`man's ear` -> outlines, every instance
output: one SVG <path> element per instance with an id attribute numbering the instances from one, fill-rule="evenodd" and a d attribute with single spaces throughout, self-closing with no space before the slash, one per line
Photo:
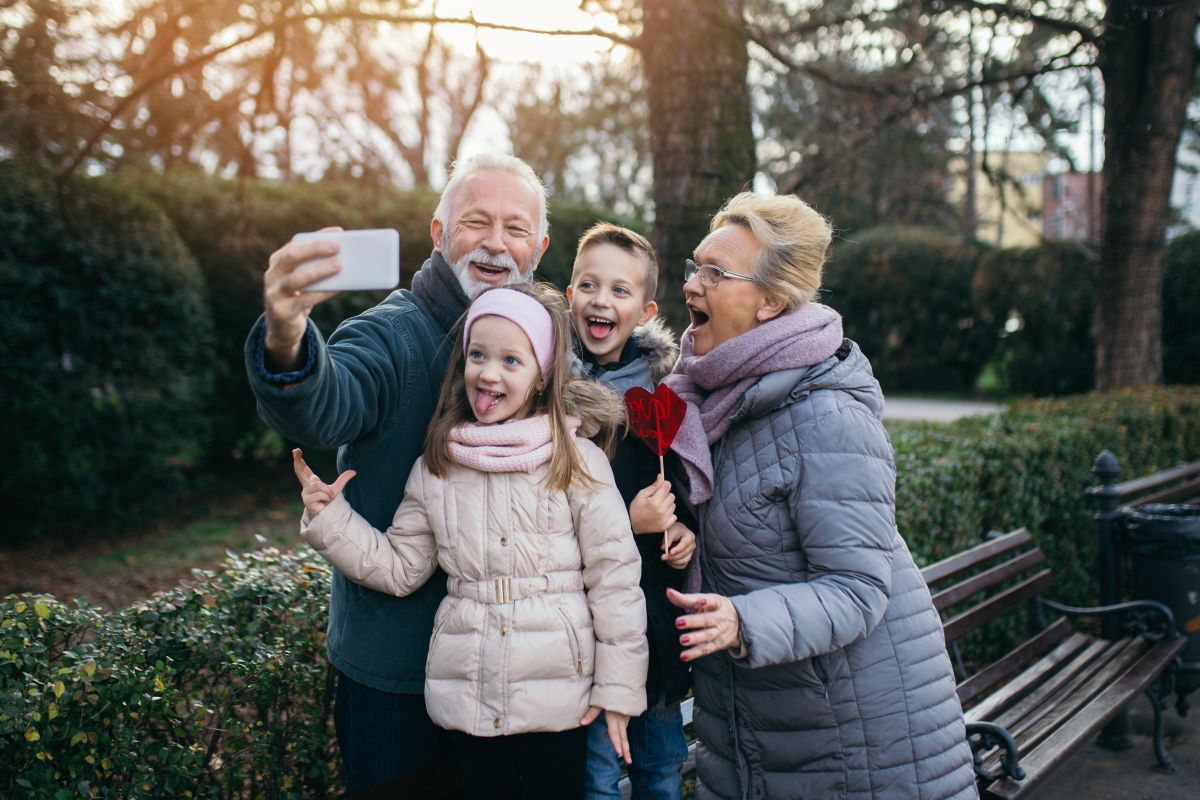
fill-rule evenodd
<path id="1" fill-rule="evenodd" d="M 653 300 L 649 300 L 643 307 L 643 313 L 636 324 L 639 326 L 644 325 L 650 321 L 658 312 L 658 306 L 657 302 Z"/>
<path id="2" fill-rule="evenodd" d="M 430 233 L 433 244 L 433 249 L 437 251 L 441 250 L 443 238 L 443 227 L 441 221 L 435 217 L 431 222 Z M 449 253 L 442 253 L 443 257 L 448 259 Z"/>
<path id="3" fill-rule="evenodd" d="M 783 299 L 775 295 L 765 295 L 756 313 L 756 318 L 760 324 L 772 320 L 781 314 L 786 309 L 786 304 Z"/>
<path id="4" fill-rule="evenodd" d="M 540 265 L 542 260 L 549 246 L 550 242 L 549 233 L 543 237 L 539 251 L 538 264 L 534 266 L 534 272 Z"/>

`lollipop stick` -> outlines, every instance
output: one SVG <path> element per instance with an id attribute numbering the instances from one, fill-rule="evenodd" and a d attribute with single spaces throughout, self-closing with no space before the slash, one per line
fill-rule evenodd
<path id="1" fill-rule="evenodd" d="M 663 548 L 665 554 L 669 555 L 670 540 L 669 533 L 670 532 L 664 531 Z M 664 456 L 660 453 L 659 457 L 660 467 L 660 477 L 665 479 Z"/>

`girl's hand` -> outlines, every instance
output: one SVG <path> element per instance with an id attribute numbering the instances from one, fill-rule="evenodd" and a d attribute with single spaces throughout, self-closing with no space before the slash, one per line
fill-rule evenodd
<path id="1" fill-rule="evenodd" d="M 685 569 L 690 561 L 696 549 L 697 543 L 695 534 L 688 528 L 680 522 L 676 522 L 667 529 L 664 539 L 664 551 L 662 558 L 668 565 L 677 570 Z"/>
<path id="2" fill-rule="evenodd" d="M 671 484 L 660 475 L 651 485 L 646 487 L 636 495 L 630 506 L 630 517 L 632 529 L 635 534 L 650 533 L 661 533 L 668 530 L 676 521 L 675 510 L 675 498 L 671 490 Z"/>
<path id="3" fill-rule="evenodd" d="M 670 602 L 676 606 L 692 613 L 677 618 L 676 627 L 685 632 L 680 637 L 680 643 L 686 648 L 680 656 L 683 661 L 692 661 L 706 655 L 728 649 L 737 649 L 740 645 L 740 622 L 735 607 L 729 598 L 715 594 L 684 594 L 668 588 L 667 595 Z"/>
<path id="4" fill-rule="evenodd" d="M 299 448 L 292 450 L 294 470 L 296 475 L 302 486 L 302 501 L 310 517 L 316 517 L 337 495 L 341 493 L 345 486 L 357 473 L 353 470 L 349 470 L 339 475 L 334 484 L 330 485 L 324 483 L 315 475 L 302 458 L 302 452 Z"/>
<path id="5" fill-rule="evenodd" d="M 581 726 L 586 726 L 592 723 L 602 711 L 605 715 L 607 728 L 607 735 L 618 757 L 623 758 L 626 764 L 633 764 L 627 732 L 627 728 L 630 716 L 611 710 L 607 710 L 591 705 L 581 720 Z"/>

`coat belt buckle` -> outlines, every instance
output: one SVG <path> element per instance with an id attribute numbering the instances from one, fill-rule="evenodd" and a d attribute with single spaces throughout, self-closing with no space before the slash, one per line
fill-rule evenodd
<path id="1" fill-rule="evenodd" d="M 513 599 L 511 587 L 511 578 L 507 576 L 493 578 L 493 582 L 498 603 L 512 603 Z"/>

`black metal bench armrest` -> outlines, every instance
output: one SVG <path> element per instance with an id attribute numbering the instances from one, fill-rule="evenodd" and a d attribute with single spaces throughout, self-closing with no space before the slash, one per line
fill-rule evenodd
<path id="1" fill-rule="evenodd" d="M 1147 600 L 1139 600 L 1099 607 L 1075 607 L 1062 604 L 1043 598 L 1038 598 L 1039 604 L 1069 617 L 1101 617 L 1117 615 L 1127 617 L 1125 624 L 1127 629 L 1136 634 L 1160 635 L 1170 639 L 1178 636 L 1172 610 L 1161 602 Z"/>
<path id="2" fill-rule="evenodd" d="M 1025 779 L 1025 773 L 1019 764 L 1019 753 L 1016 743 L 1005 728 L 997 724 L 984 722 L 966 723 L 967 737 L 972 750 L 976 779 L 987 784 L 1006 777 L 1019 781 Z M 982 765 L 986 757 L 994 747 L 1003 748 L 1004 752 L 1001 758 L 1000 768 L 990 772 L 984 769 Z"/>

